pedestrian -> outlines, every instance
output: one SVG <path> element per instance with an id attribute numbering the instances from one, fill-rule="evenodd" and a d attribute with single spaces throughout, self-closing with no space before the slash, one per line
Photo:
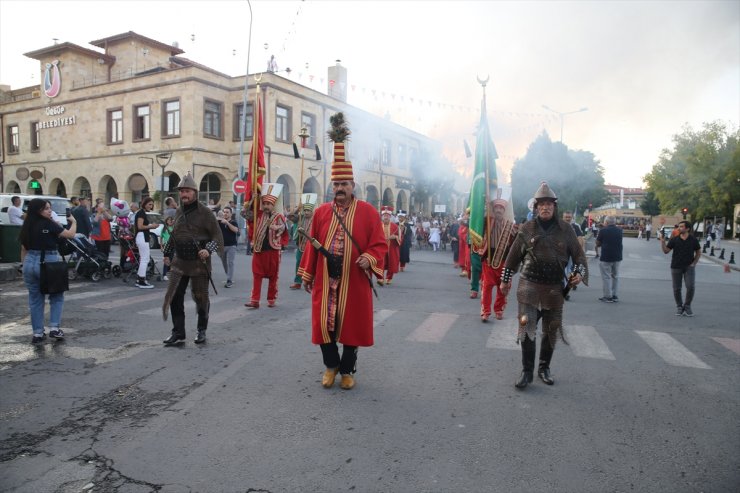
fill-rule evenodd
<path id="1" fill-rule="evenodd" d="M 542 318 L 542 335 L 538 372 L 539 378 L 549 386 L 555 383 L 550 373 L 550 364 L 558 337 L 563 338 L 562 320 L 564 297 L 561 283 L 564 276 L 564 268 L 570 257 L 574 261 L 574 273 L 570 281 L 573 286 L 588 281 L 587 261 L 571 226 L 557 217 L 557 196 L 544 181 L 534 195 L 535 218 L 521 225 L 506 261 L 501 287 L 505 297 L 510 290 L 512 276 L 522 267 L 517 290 L 519 328 L 517 337 L 522 349 L 522 373 L 514 386 L 521 389 L 532 383 L 536 348 L 535 340 L 538 320 Z"/>
<path id="2" fill-rule="evenodd" d="M 227 276 L 227 280 L 224 286 L 226 288 L 231 288 L 233 284 L 234 267 L 239 233 L 238 225 L 233 218 L 233 210 L 228 206 L 223 208 L 223 215 L 218 221 L 221 230 L 223 241 L 223 254 L 221 257 L 224 269 Z"/>
<path id="3" fill-rule="evenodd" d="M 76 219 L 72 216 L 68 217 L 69 229 L 65 229 L 51 219 L 51 205 L 49 201 L 34 198 L 29 202 L 26 219 L 23 224 L 19 236 L 21 247 L 21 260 L 23 264 L 23 277 L 28 293 L 29 309 L 33 334 L 32 339 L 33 344 L 41 343 L 46 337 L 44 329 L 44 310 L 46 295 L 41 292 L 40 277 L 41 261 L 52 262 L 59 260 L 57 245 L 58 238 L 73 239 L 76 233 Z M 50 329 L 49 336 L 54 339 L 64 339 L 64 334 L 61 328 L 61 322 L 64 300 L 64 293 L 49 294 L 50 316 L 49 325 Z"/>
<path id="4" fill-rule="evenodd" d="M 434 252 L 438 251 L 440 247 L 441 237 L 440 230 L 435 220 L 430 228 L 429 235 L 429 242 Z"/>
<path id="5" fill-rule="evenodd" d="M 269 308 L 275 308 L 278 294 L 278 285 L 280 261 L 283 247 L 287 245 L 289 236 L 284 215 L 274 211 L 275 207 L 282 190 L 282 185 L 276 184 L 262 184 L 263 190 L 259 198 L 261 206 L 255 222 L 253 218 L 253 210 L 249 211 L 247 219 L 250 229 L 253 233 L 253 255 L 252 262 L 253 286 L 250 301 L 244 304 L 247 308 L 255 309 L 259 308 L 263 278 L 268 278 L 267 303 Z"/>
<path id="6" fill-rule="evenodd" d="M 496 298 L 493 304 L 493 310 L 496 319 L 501 321 L 506 304 L 506 297 L 500 287 L 504 264 L 516 234 L 516 228 L 512 221 L 505 219 L 505 213 L 508 202 L 500 197 L 491 201 L 488 208 L 484 230 L 484 236 L 480 251 L 482 251 L 482 268 L 481 283 L 482 287 L 480 316 L 483 323 L 487 322 L 491 314 L 491 306 L 493 299 L 493 289 L 497 289 Z"/>
<path id="7" fill-rule="evenodd" d="M 620 264 L 622 260 L 623 246 L 623 233 L 621 229 L 616 226 L 616 218 L 608 215 L 605 219 L 605 227 L 601 229 L 596 240 L 596 245 L 601 248 L 600 263 L 600 269 L 603 285 L 603 296 L 598 300 L 608 303 L 618 302 L 618 288 L 619 282 L 618 273 Z"/>
<path id="8" fill-rule="evenodd" d="M 652 229 L 652 224 L 650 220 L 649 219 L 645 226 L 645 233 L 646 241 L 650 241 Z"/>
<path id="9" fill-rule="evenodd" d="M 399 222 L 398 226 L 399 230 L 398 233 L 401 240 L 399 251 L 399 268 L 400 272 L 404 272 L 406 265 L 410 263 L 410 253 L 413 242 L 413 225 L 408 223 L 408 218 L 406 210 L 399 210 L 398 215 Z"/>
<path id="10" fill-rule="evenodd" d="M 470 256 L 468 238 L 468 228 L 469 208 L 462 216 L 458 230 L 458 238 L 459 242 L 458 245 L 459 249 L 458 264 L 461 269 L 459 276 L 462 277 L 467 277 L 468 275 L 470 263 Z"/>
<path id="11" fill-rule="evenodd" d="M 90 237 L 95 243 L 96 250 L 104 255 L 106 260 L 108 259 L 111 246 L 111 227 L 110 222 L 112 218 L 111 214 L 106 209 L 102 201 L 97 204 L 94 216 L 92 218 L 92 228 Z"/>
<path id="12" fill-rule="evenodd" d="M 79 199 L 79 205 L 78 205 L 72 209 L 71 213 L 75 218 L 77 225 L 77 233 L 82 235 L 88 240 L 92 230 L 92 226 L 89 205 L 89 199 L 85 196 L 81 196 Z"/>
<path id="13" fill-rule="evenodd" d="M 318 196 L 314 194 L 308 194 L 306 203 L 301 204 L 296 212 L 295 233 L 294 231 L 293 238 L 296 244 L 296 263 L 295 274 L 293 282 L 290 286 L 290 290 L 296 290 L 301 288 L 302 284 L 302 279 L 298 272 L 307 241 L 306 237 L 298 232 L 298 227 L 307 233 L 310 229 L 313 218 L 313 213 Z"/>
<path id="14" fill-rule="evenodd" d="M 22 225 L 24 221 L 23 216 L 24 214 L 21 208 L 21 204 L 22 202 L 19 196 L 16 195 L 11 197 L 11 206 L 8 207 L 7 212 L 10 225 Z"/>
<path id="15" fill-rule="evenodd" d="M 585 236 L 581 227 L 573 221 L 573 214 L 570 210 L 563 213 L 563 221 L 571 225 L 579 243 L 585 254 Z M 567 279 L 569 279 L 572 272 L 572 268 L 573 264 L 570 258 L 566 267 L 565 271 L 564 288 L 567 283 Z M 571 299 L 569 294 L 564 297 L 566 301 Z M 572 290 L 575 291 L 578 286 L 572 286 Z"/>
<path id="16" fill-rule="evenodd" d="M 169 250 L 165 247 L 170 240 L 174 225 L 175 216 L 165 216 L 163 228 L 161 234 L 161 248 L 163 253 Z M 168 273 L 170 268 L 169 264 L 173 259 L 173 253 L 171 249 L 169 254 L 163 255 L 168 257 L 169 262 L 164 262 L 162 273 L 162 279 L 165 281 L 169 281 Z"/>
<path id="17" fill-rule="evenodd" d="M 171 313 L 173 326 L 170 336 L 162 342 L 168 346 L 182 341 L 186 339 L 184 301 L 188 285 L 192 280 L 191 293 L 197 309 L 197 335 L 193 342 L 200 345 L 206 341 L 210 305 L 209 298 L 209 282 L 211 282 L 211 259 L 214 254 L 223 255 L 223 240 L 221 231 L 212 212 L 197 200 L 198 194 L 198 187 L 190 172 L 178 184 L 180 204 L 175 217 L 173 231 L 163 252 L 165 265 L 170 265 L 168 286 L 163 303 L 163 318 L 167 321 L 167 309 Z"/>
<path id="18" fill-rule="evenodd" d="M 163 217 L 165 218 L 170 217 L 174 218 L 176 214 L 177 210 L 177 203 L 173 197 L 167 197 L 165 200 L 165 208 L 163 212 Z"/>
<path id="19" fill-rule="evenodd" d="M 384 206 L 381 211 L 381 219 L 384 234 L 388 248 L 383 263 L 384 269 L 383 273 L 378 278 L 378 286 L 391 285 L 394 274 L 399 271 L 400 261 L 400 247 L 401 239 L 399 234 L 398 225 L 391 222 L 392 210 L 389 206 Z"/>
<path id="20" fill-rule="evenodd" d="M 453 266 L 457 268 L 459 264 L 459 238 L 458 233 L 462 216 L 459 216 L 450 226 L 449 238 L 450 238 L 451 249 L 453 254 Z"/>
<path id="21" fill-rule="evenodd" d="M 340 388 L 347 390 L 354 388 L 358 348 L 373 346 L 373 323 L 372 275 L 382 276 L 387 245 L 378 211 L 370 204 L 354 197 L 355 184 L 351 162 L 345 161 L 344 141 L 349 132 L 340 112 L 330 118 L 332 126 L 329 136 L 334 142 L 334 159 L 331 170 L 331 178 L 334 200 L 317 207 L 309 234 L 322 246 L 322 255 L 313 243 L 307 244 L 300 270 L 305 290 L 312 295 L 312 343 L 320 346 L 325 370 L 322 379 L 323 388 L 332 388 L 337 374 L 341 375 Z M 343 345 L 341 358 L 337 342 Z"/>
<path id="22" fill-rule="evenodd" d="M 143 289 L 152 289 L 154 286 L 148 283 L 146 275 L 150 259 L 151 259 L 150 250 L 150 231 L 157 228 L 159 225 L 154 223 L 150 223 L 147 212 L 151 212 L 154 206 L 154 200 L 150 197 L 145 197 L 141 203 L 141 207 L 135 215 L 134 221 L 136 234 L 135 237 L 135 243 L 137 247 L 139 255 L 139 263 L 137 273 L 138 277 L 136 287 Z"/>
<path id="23" fill-rule="evenodd" d="M 682 316 L 693 317 L 691 306 L 695 291 L 695 267 L 701 257 L 701 248 L 699 242 L 691 233 L 691 226 L 689 222 L 684 220 L 678 224 L 679 235 L 674 236 L 666 243 L 664 234 L 660 236 L 661 249 L 666 254 L 673 252 L 670 266 L 674 297 L 676 304 L 676 316 Z M 686 288 L 686 298 L 682 298 L 682 286 L 685 282 Z"/>

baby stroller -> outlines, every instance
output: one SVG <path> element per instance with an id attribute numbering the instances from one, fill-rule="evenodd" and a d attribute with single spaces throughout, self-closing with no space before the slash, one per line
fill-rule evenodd
<path id="1" fill-rule="evenodd" d="M 132 276 L 136 276 L 139 266 L 140 256 L 133 235 L 129 234 L 121 234 L 118 238 L 121 250 L 121 265 L 113 266 L 112 271 L 114 276 L 119 277 L 124 273 L 127 275 L 122 280 L 127 283 Z M 155 261 L 150 257 L 146 272 L 147 281 L 156 276 L 156 281 L 161 281 L 162 277 L 160 272 L 157 267 Z"/>
<path id="2" fill-rule="evenodd" d="M 69 239 L 59 242 L 58 249 L 59 253 L 64 257 L 69 255 L 67 262 L 69 267 L 68 276 L 70 280 L 74 280 L 80 275 L 87 277 L 94 282 L 98 282 L 102 278 L 110 279 L 112 276 L 112 264 L 106 257 L 106 255 L 96 249 L 94 244 L 83 235 L 79 234 L 72 239 Z"/>

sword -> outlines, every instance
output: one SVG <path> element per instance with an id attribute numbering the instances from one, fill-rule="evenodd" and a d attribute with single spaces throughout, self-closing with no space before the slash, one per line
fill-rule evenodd
<path id="1" fill-rule="evenodd" d="M 327 261 L 331 261 L 333 255 L 316 239 L 312 237 L 301 227 L 297 228 L 298 233 L 306 238 L 313 246 L 320 253 L 327 258 Z M 367 277 L 370 286 L 376 298 L 378 298 L 378 294 L 374 287 L 372 280 L 370 276 L 365 269 L 364 271 Z"/>
<path id="2" fill-rule="evenodd" d="M 214 283 L 212 279 L 210 270 L 208 269 L 207 262 L 206 260 L 201 259 L 202 264 L 203 263 L 207 273 L 208 279 L 208 280 L 213 288 L 216 295 L 218 295 L 218 292 Z M 198 250 L 199 252 L 200 248 L 198 244 L 194 238 L 192 238 L 192 240 L 195 245 L 197 250 Z"/>

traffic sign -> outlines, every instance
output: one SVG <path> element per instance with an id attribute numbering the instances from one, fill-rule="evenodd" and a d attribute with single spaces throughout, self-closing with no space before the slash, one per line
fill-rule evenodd
<path id="1" fill-rule="evenodd" d="M 238 179 L 233 182 L 232 187 L 233 192 L 238 195 L 241 194 L 245 193 L 247 190 L 248 184 L 246 181 Z"/>

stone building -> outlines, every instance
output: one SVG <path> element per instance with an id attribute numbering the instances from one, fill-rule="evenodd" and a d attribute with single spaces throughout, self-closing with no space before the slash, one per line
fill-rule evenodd
<path id="1" fill-rule="evenodd" d="M 107 204 L 111 197 L 137 201 L 163 188 L 171 196 L 182 176 L 190 171 L 199 185 L 201 202 L 232 200 L 232 182 L 238 178 L 241 162 L 246 169 L 252 142 L 253 112 L 258 77 L 263 108 L 268 181 L 285 184 L 284 205 L 296 205 L 300 190 L 317 193 L 325 200 L 330 198 L 329 168 L 332 147 L 326 136 L 331 114 L 344 111 L 353 132 L 347 151 L 354 166 L 357 196 L 378 206 L 388 204 L 396 208 L 428 211 L 437 198 L 429 197 L 423 205 L 415 200 L 412 164 L 431 156 L 438 160 L 442 145 L 424 136 L 347 104 L 347 71 L 339 62 L 328 71 L 328 96 L 272 72 L 249 76 L 232 77 L 185 58 L 178 45 L 168 45 L 130 31 L 90 42 L 92 49 L 65 42 L 24 54 L 40 62 L 42 84 L 16 90 L 0 85 L 0 125 L 2 129 L 0 181 L 2 192 L 103 197 Z M 294 155 L 293 143 L 301 147 L 302 141 L 298 136 L 303 128 L 308 136 L 297 160 Z M 239 129 L 246 122 L 244 145 Z M 244 119 L 245 78 L 247 102 Z"/>

